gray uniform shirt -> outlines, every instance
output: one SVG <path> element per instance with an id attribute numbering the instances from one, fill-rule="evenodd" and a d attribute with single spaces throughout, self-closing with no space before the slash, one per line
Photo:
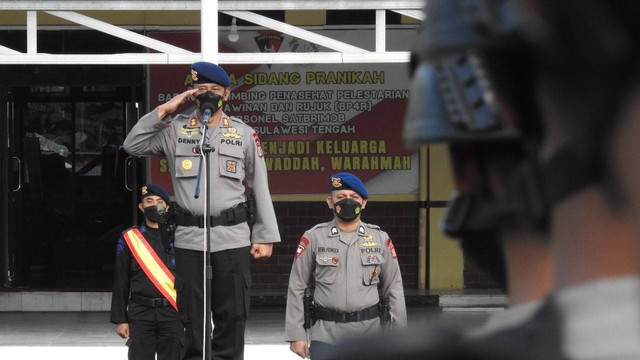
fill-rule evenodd
<path id="1" fill-rule="evenodd" d="M 305 288 L 315 279 L 314 301 L 318 305 L 331 309 L 342 311 L 357 311 L 379 303 L 379 294 L 390 297 L 391 315 L 394 326 L 406 326 L 406 307 L 400 269 L 390 237 L 377 226 L 361 222 L 356 233 L 342 233 L 334 221 L 316 225 L 302 236 L 292 267 L 288 290 L 286 312 L 285 341 L 307 340 L 306 332 L 303 327 L 304 317 L 303 298 Z M 354 336 L 378 335 L 380 331 L 379 318 L 358 322 L 342 323 L 320 320 L 310 329 L 309 340 L 334 344 Z"/>
<path id="2" fill-rule="evenodd" d="M 203 165 L 203 171 L 208 171 L 210 178 L 210 197 L 209 216 L 218 216 L 221 211 L 245 201 L 245 188 L 243 181 L 251 188 L 256 199 L 257 211 L 257 220 L 251 231 L 246 222 L 231 226 L 216 226 L 211 228 L 209 250 L 214 252 L 248 246 L 252 243 L 270 243 L 279 242 L 280 238 L 274 210 L 268 186 L 267 172 L 258 137 L 253 129 L 238 119 L 231 118 L 223 113 L 219 123 L 207 129 L 206 143 L 213 147 L 208 166 Z M 194 196 L 201 157 L 197 151 L 202 134 L 202 124 L 198 119 L 195 112 L 189 116 L 179 115 L 174 118 L 167 116 L 160 120 L 156 109 L 140 119 L 123 142 L 124 148 L 130 155 L 154 155 L 166 157 L 172 180 L 177 203 L 194 216 L 202 216 L 204 212 L 205 189 L 205 176 L 200 179 L 201 194 L 197 200 Z M 204 250 L 204 228 L 178 226 L 175 238 L 175 247 L 200 251 Z"/>

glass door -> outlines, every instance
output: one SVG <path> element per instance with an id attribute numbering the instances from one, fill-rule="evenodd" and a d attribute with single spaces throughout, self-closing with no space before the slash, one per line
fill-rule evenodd
<path id="1" fill-rule="evenodd" d="M 76 88 L 60 86 L 10 88 L 7 107 L 14 110 L 9 117 L 8 153 L 5 157 L 10 171 L 6 192 L 8 225 L 6 242 L 8 249 L 6 286 L 19 287 L 69 289 L 105 289 L 111 286 L 116 242 L 121 231 L 137 222 L 135 206 L 135 190 L 138 186 L 137 162 L 121 149 L 128 121 L 131 121 L 133 103 L 120 95 L 118 88 Z"/>

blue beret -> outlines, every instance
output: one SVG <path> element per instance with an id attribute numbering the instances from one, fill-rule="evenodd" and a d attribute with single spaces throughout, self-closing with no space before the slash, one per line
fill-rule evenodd
<path id="1" fill-rule="evenodd" d="M 208 62 L 197 62 L 192 64 L 192 69 L 191 71 L 193 84 L 211 83 L 215 83 L 226 87 L 230 87 L 231 83 L 230 79 L 226 71 L 219 66 L 215 64 Z"/>
<path id="2" fill-rule="evenodd" d="M 141 187 L 141 200 L 148 196 L 155 195 L 161 197 L 168 205 L 170 202 L 170 197 L 167 191 L 161 186 L 157 184 L 153 183 L 149 183 Z"/>
<path id="3" fill-rule="evenodd" d="M 333 175 L 330 179 L 329 186 L 330 191 L 339 190 L 351 189 L 357 193 L 365 199 L 368 199 L 368 193 L 364 185 L 360 179 L 356 176 L 349 173 L 344 172 Z"/>

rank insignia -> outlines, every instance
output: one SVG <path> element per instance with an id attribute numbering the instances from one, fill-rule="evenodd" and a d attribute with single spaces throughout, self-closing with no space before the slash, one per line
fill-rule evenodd
<path id="1" fill-rule="evenodd" d="M 336 235 L 338 234 L 338 230 L 336 226 L 333 226 L 331 229 L 331 235 Z"/>
<path id="2" fill-rule="evenodd" d="M 237 133 L 237 129 L 233 127 L 229 127 L 231 128 L 227 128 L 226 131 L 221 135 L 224 137 L 236 139 L 238 139 L 242 138 L 242 135 Z"/>
<path id="3" fill-rule="evenodd" d="M 256 146 L 257 154 L 261 159 L 263 156 L 263 151 L 261 147 L 261 143 L 258 134 L 254 132 L 253 134 L 253 138 Z"/>
<path id="4" fill-rule="evenodd" d="M 182 168 L 185 170 L 191 170 L 193 165 L 191 160 L 187 159 L 186 159 L 182 161 Z"/>
<path id="5" fill-rule="evenodd" d="M 192 127 L 196 127 L 198 122 L 197 118 L 194 117 L 189 120 L 189 125 L 187 126 Z"/>
<path id="6" fill-rule="evenodd" d="M 227 160 L 226 162 L 226 166 L 227 172 L 234 173 L 236 173 L 237 169 L 237 162 L 232 160 Z"/>
<path id="7" fill-rule="evenodd" d="M 361 236 L 365 235 L 365 231 L 364 226 L 360 225 L 358 229 L 358 235 L 362 235 Z"/>
<path id="8" fill-rule="evenodd" d="M 387 239 L 386 245 L 389 249 L 391 253 L 392 258 L 396 259 L 397 257 L 396 251 L 391 239 Z"/>
<path id="9" fill-rule="evenodd" d="M 309 244 L 309 240 L 305 237 L 301 237 L 300 242 L 296 251 L 296 253 L 294 259 L 298 258 L 305 250 L 306 248 Z"/>
<path id="10" fill-rule="evenodd" d="M 225 117 L 225 118 L 222 119 L 222 126 L 225 127 L 229 127 L 230 125 L 229 119 Z"/>

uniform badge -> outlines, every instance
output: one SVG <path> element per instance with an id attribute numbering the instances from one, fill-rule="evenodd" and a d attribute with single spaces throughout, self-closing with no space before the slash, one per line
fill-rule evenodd
<path id="1" fill-rule="evenodd" d="M 339 257 L 337 256 L 318 256 L 318 261 L 322 263 L 322 264 L 326 264 L 330 263 L 334 265 L 337 265 L 339 262 Z"/>
<path id="2" fill-rule="evenodd" d="M 300 242 L 296 251 L 296 253 L 294 257 L 294 259 L 296 259 L 304 252 L 306 248 L 309 244 L 309 240 L 305 237 L 301 237 Z"/>
<path id="3" fill-rule="evenodd" d="M 342 186 L 341 182 L 341 178 L 336 178 L 332 177 L 331 179 L 332 183 L 332 187 L 335 188 L 341 188 Z"/>
<path id="4" fill-rule="evenodd" d="M 143 186 L 141 189 L 141 195 L 144 196 L 148 193 L 148 191 L 147 186 Z"/>
<path id="5" fill-rule="evenodd" d="M 241 134 L 238 134 L 237 129 L 233 127 L 228 127 L 224 133 L 222 133 L 222 136 L 228 138 L 239 139 L 243 137 Z"/>
<path id="6" fill-rule="evenodd" d="M 257 133 L 253 133 L 253 137 L 256 147 L 257 151 L 257 155 L 261 158 L 263 157 L 263 151 L 261 147 L 261 143 L 259 137 L 259 136 Z"/>
<path id="7" fill-rule="evenodd" d="M 222 126 L 225 127 L 229 127 L 230 125 L 229 119 L 225 117 L 225 118 L 222 119 Z"/>
<path id="8" fill-rule="evenodd" d="M 197 81 L 198 79 L 198 72 L 194 70 L 191 70 L 191 77 L 193 81 Z"/>
<path id="9" fill-rule="evenodd" d="M 187 126 L 192 127 L 196 127 L 197 125 L 197 118 L 194 117 L 189 120 L 189 125 Z"/>
<path id="10" fill-rule="evenodd" d="M 338 230 L 336 226 L 333 226 L 331 229 L 331 235 L 336 235 L 338 234 Z"/>
<path id="11" fill-rule="evenodd" d="M 182 134 L 190 138 L 194 135 L 192 134 L 199 132 L 199 129 L 183 125 L 181 129 L 180 130 L 181 134 Z"/>
<path id="12" fill-rule="evenodd" d="M 397 255 L 393 244 L 391 238 L 387 239 L 386 245 L 389 249 L 391 253 L 392 258 L 396 259 L 397 257 Z"/>
<path id="13" fill-rule="evenodd" d="M 366 247 L 372 247 L 378 245 L 376 242 L 372 241 L 370 239 L 360 244 L 363 246 Z"/>
<path id="14" fill-rule="evenodd" d="M 237 162 L 232 160 L 227 160 L 226 163 L 226 168 L 227 172 L 232 173 L 236 173 L 237 169 Z"/>
<path id="15" fill-rule="evenodd" d="M 182 161 L 182 168 L 185 170 L 191 170 L 193 165 L 191 160 L 187 159 L 186 159 Z"/>
<path id="16" fill-rule="evenodd" d="M 364 226 L 360 225 L 358 229 L 358 235 L 364 236 L 365 235 L 365 231 Z"/>

